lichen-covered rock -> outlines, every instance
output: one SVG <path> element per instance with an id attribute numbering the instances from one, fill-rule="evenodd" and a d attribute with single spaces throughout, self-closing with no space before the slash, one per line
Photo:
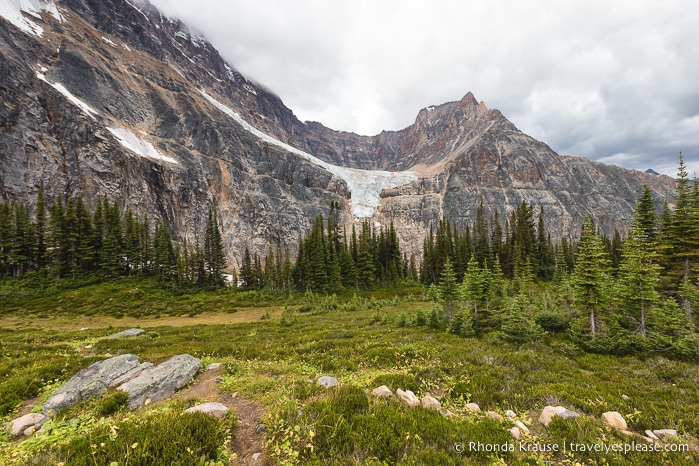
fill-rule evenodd
<path id="1" fill-rule="evenodd" d="M 420 405 L 420 401 L 411 390 L 404 391 L 400 388 L 396 390 L 396 395 L 401 402 L 410 407 L 414 407 Z"/>
<path id="2" fill-rule="evenodd" d="M 28 429 L 39 426 L 45 422 L 49 418 L 43 414 L 39 413 L 31 413 L 23 416 L 12 421 L 10 425 L 9 430 L 10 435 L 15 436 L 19 436 Z"/>
<path id="3" fill-rule="evenodd" d="M 54 416 L 59 410 L 67 408 L 81 401 L 100 395 L 105 392 L 111 382 L 139 366 L 139 358 L 132 354 L 124 354 L 101 361 L 95 363 L 77 373 L 55 392 L 43 405 L 42 412 L 49 417 Z"/>
<path id="4" fill-rule="evenodd" d="M 187 413 L 201 412 L 218 418 L 223 419 L 229 411 L 228 407 L 220 403 L 214 402 L 207 403 L 203 403 L 187 409 L 184 411 Z"/>
<path id="5" fill-rule="evenodd" d="M 119 332 L 108 337 L 110 339 L 127 338 L 132 337 L 136 337 L 142 335 L 146 333 L 145 330 L 138 328 L 131 328 L 133 329 L 128 329 L 121 332 Z"/>
<path id="6" fill-rule="evenodd" d="M 121 385 L 118 389 L 124 392 L 129 396 L 128 401 L 129 409 L 134 410 L 141 407 L 167 398 L 186 385 L 200 369 L 200 360 L 188 354 L 181 354 L 173 357 L 133 379 Z"/>
<path id="7" fill-rule="evenodd" d="M 653 430 L 652 432 L 655 436 L 659 438 L 666 437 L 677 437 L 677 431 L 674 429 L 660 429 L 658 430 Z"/>
<path id="8" fill-rule="evenodd" d="M 374 389 L 373 388 L 372 394 L 377 397 L 382 398 L 389 398 L 393 396 L 393 392 L 385 385 L 383 385 Z"/>
<path id="9" fill-rule="evenodd" d="M 110 382 L 108 385 L 111 389 L 119 386 L 137 377 L 145 372 L 154 368 L 153 364 L 149 362 L 144 362 L 136 367 Z"/>

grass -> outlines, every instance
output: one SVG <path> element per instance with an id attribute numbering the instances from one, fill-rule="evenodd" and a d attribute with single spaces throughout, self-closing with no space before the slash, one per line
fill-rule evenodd
<path id="1" fill-rule="evenodd" d="M 266 454 L 279 464 L 481 464 L 502 461 L 508 464 L 541 464 L 545 461 L 592 464 L 696 464 L 696 454 L 645 452 L 603 454 L 594 451 L 540 452 L 463 450 L 455 446 L 475 443 L 518 446 L 507 431 L 511 424 L 468 414 L 463 406 L 470 401 L 502 414 L 512 408 L 519 419 L 531 424 L 531 444 L 625 444 L 634 440 L 603 425 L 598 419 L 603 411 L 620 411 L 634 432 L 642 433 L 646 429 L 675 428 L 682 436 L 678 441 L 696 446 L 699 435 L 699 368 L 695 362 L 675 361 L 656 355 L 645 357 L 590 354 L 579 350 L 561 336 L 550 336 L 537 343 L 512 344 L 491 333 L 467 339 L 426 326 L 414 326 L 416 311 L 431 308 L 418 290 L 392 290 L 356 296 L 352 293 L 335 297 L 309 296 L 287 296 L 227 290 L 193 294 L 176 294 L 131 279 L 54 291 L 48 296 L 0 301 L 0 416 L 7 422 L 28 399 L 46 396 L 81 368 L 109 354 L 133 353 L 155 364 L 181 352 L 225 364 L 221 388 L 256 400 L 266 406 Z M 177 408 L 127 413 L 113 393 L 75 408 L 70 415 L 81 420 L 78 427 L 56 419 L 51 442 L 37 436 L 19 444 L 0 433 L 0 463 L 21 464 L 18 459 L 61 462 L 69 450 L 92 455 L 96 442 L 85 444 L 85 435 L 104 438 L 111 424 L 119 423 L 123 443 L 115 450 L 105 450 L 97 465 L 124 455 L 135 442 L 142 446 L 159 433 L 156 423 L 170 424 Z M 188 455 L 187 448 L 197 452 L 197 461 L 224 461 L 231 424 L 203 424 L 207 449 L 171 442 L 173 454 Z M 449 417 L 421 408 L 409 409 L 393 400 L 375 400 L 369 391 L 384 384 L 393 390 L 410 389 L 420 397 L 430 393 L 457 416 Z M 561 404 L 583 415 L 577 421 L 554 421 L 547 429 L 536 422 L 539 410 L 549 404 Z M 131 339 L 109 340 L 105 337 L 135 323 L 147 328 L 146 336 Z M 334 375 L 340 380 L 337 389 L 327 390 L 314 383 L 320 375 Z M 125 324 L 132 305 L 144 316 Z M 87 317 L 93 319 L 91 325 L 82 324 Z"/>

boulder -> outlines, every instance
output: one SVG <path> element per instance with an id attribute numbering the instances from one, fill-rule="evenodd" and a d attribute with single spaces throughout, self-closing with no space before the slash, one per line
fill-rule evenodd
<path id="1" fill-rule="evenodd" d="M 606 412 L 601 415 L 602 422 L 622 431 L 628 430 L 627 424 L 625 420 L 621 414 L 617 412 Z"/>
<path id="2" fill-rule="evenodd" d="M 323 376 L 318 379 L 317 383 L 322 386 L 326 388 L 333 388 L 337 385 L 338 381 L 335 377 L 325 376 Z"/>
<path id="3" fill-rule="evenodd" d="M 542 411 L 539 420 L 540 423 L 546 426 L 548 426 L 550 422 L 553 417 L 561 417 L 565 419 L 576 419 L 580 415 L 566 408 L 561 406 L 552 407 L 554 406 L 546 406 Z"/>
<path id="4" fill-rule="evenodd" d="M 659 430 L 653 430 L 652 432 L 655 436 L 659 438 L 662 437 L 677 437 L 677 431 L 673 429 L 661 429 Z"/>
<path id="5" fill-rule="evenodd" d="M 423 397 L 421 401 L 423 407 L 427 409 L 439 410 L 441 409 L 441 405 L 439 401 L 430 395 L 428 394 Z"/>
<path id="6" fill-rule="evenodd" d="M 518 420 L 514 422 L 515 424 L 515 426 L 519 428 L 521 432 L 529 434 L 529 430 L 526 425 L 522 422 Z"/>
<path id="7" fill-rule="evenodd" d="M 404 391 L 400 388 L 396 390 L 396 395 L 400 401 L 410 407 L 414 407 L 420 405 L 420 401 L 415 395 L 412 391 L 408 390 Z"/>
<path id="8" fill-rule="evenodd" d="M 487 417 L 496 421 L 503 421 L 504 419 L 501 415 L 496 412 L 492 411 L 487 411 L 486 414 Z"/>
<path id="9" fill-rule="evenodd" d="M 508 431 L 510 432 L 513 439 L 516 440 L 520 440 L 521 436 L 521 433 L 519 428 L 517 427 L 513 427 Z"/>
<path id="10" fill-rule="evenodd" d="M 380 398 L 389 398 L 393 396 L 393 392 L 385 385 L 382 385 L 382 386 L 375 388 L 372 392 L 373 395 Z"/>
<path id="11" fill-rule="evenodd" d="M 139 366 L 139 358 L 132 354 L 125 354 L 101 361 L 95 363 L 77 373 L 55 392 L 43 405 L 42 412 L 49 417 L 54 416 L 59 410 L 67 408 L 81 401 L 100 395 L 105 392 L 111 382 Z"/>
<path id="12" fill-rule="evenodd" d="M 167 398 L 186 385 L 200 369 L 200 360 L 188 354 L 182 354 L 173 357 L 118 387 L 119 390 L 128 394 L 128 404 L 130 409 L 134 410 L 141 407 Z"/>
<path id="13" fill-rule="evenodd" d="M 154 368 L 153 364 L 149 362 L 145 362 L 136 367 L 117 378 L 110 382 L 108 385 L 111 389 L 119 386 L 137 377 L 142 374 L 146 371 Z"/>
<path id="14" fill-rule="evenodd" d="M 474 403 L 469 403 L 465 405 L 465 409 L 470 412 L 475 413 L 479 413 L 482 411 L 481 410 L 478 404 Z"/>
<path id="15" fill-rule="evenodd" d="M 9 429 L 10 435 L 15 436 L 19 436 L 28 429 L 37 426 L 39 426 L 48 420 L 48 417 L 43 414 L 39 413 L 31 413 L 23 416 L 12 421 Z"/>
<path id="16" fill-rule="evenodd" d="M 132 328 L 112 335 L 107 338 L 112 339 L 132 337 L 134 337 L 139 336 L 145 334 L 145 330 L 137 328 Z"/>
<path id="17" fill-rule="evenodd" d="M 654 434 L 653 431 L 649 430 L 645 430 L 645 433 L 648 438 L 652 440 L 659 440 L 659 437 Z"/>
<path id="18" fill-rule="evenodd" d="M 221 403 L 213 402 L 208 403 L 200 404 L 185 410 L 186 414 L 187 413 L 201 412 L 218 418 L 223 419 L 228 412 L 229 408 Z"/>
<path id="19" fill-rule="evenodd" d="M 516 414 L 515 412 L 511 410 L 507 410 L 505 413 L 505 417 L 506 417 L 510 420 L 514 420 L 515 416 L 516 418 Z"/>

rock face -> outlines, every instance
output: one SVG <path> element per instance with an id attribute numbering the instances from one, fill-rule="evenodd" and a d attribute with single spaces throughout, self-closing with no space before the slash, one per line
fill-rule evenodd
<path id="1" fill-rule="evenodd" d="M 387 224 L 391 218 L 406 252 L 420 253 L 424 233 L 443 215 L 464 228 L 482 201 L 487 215 L 498 211 L 502 217 L 524 200 L 546 209 L 546 223 L 554 238 L 576 234 L 584 213 L 593 213 L 596 224 L 608 233 L 625 230 L 644 182 L 662 199 L 671 197 L 675 182 L 668 177 L 651 175 L 557 154 L 546 145 L 522 133 L 498 111 L 466 94 L 463 99 L 420 111 L 413 125 L 400 131 L 386 131 L 371 137 L 334 131 L 318 123 L 301 123 L 277 96 L 252 83 L 225 62 L 211 44 L 193 34 L 180 22 L 166 18 L 145 0 L 137 5 L 125 0 L 65 0 L 59 3 L 62 19 L 44 13 L 40 21 L 44 30 L 42 38 L 21 30 L 0 17 L 0 158 L 0 200 L 35 203 L 38 188 L 43 181 L 49 202 L 57 196 L 82 194 L 89 204 L 102 192 L 137 211 L 167 222 L 176 240 L 189 239 L 192 244 L 206 223 L 206 205 L 217 204 L 222 220 L 222 234 L 229 264 L 238 268 L 245 248 L 264 254 L 270 238 L 278 239 L 294 253 L 300 233 L 308 230 L 315 215 L 327 215 L 331 199 L 340 203 L 341 221 L 348 226 L 356 220 L 352 212 L 360 191 L 329 165 L 371 171 L 355 172 L 357 180 L 377 176 L 376 170 L 410 170 L 418 176 L 375 194 L 377 205 L 365 211 L 372 221 Z"/>
<path id="2" fill-rule="evenodd" d="M 229 408 L 221 403 L 213 402 L 201 404 L 190 408 L 185 410 L 186 413 L 201 412 L 218 418 L 223 419 L 228 412 Z"/>
<path id="3" fill-rule="evenodd" d="M 602 422 L 622 431 L 628 430 L 627 424 L 625 420 L 621 414 L 617 412 L 606 412 L 601 415 Z"/>
<path id="4" fill-rule="evenodd" d="M 137 328 L 133 328 L 131 329 L 125 330 L 121 332 L 114 334 L 109 337 L 109 339 L 116 339 L 121 338 L 134 337 L 139 336 L 145 334 L 145 330 Z"/>
<path id="5" fill-rule="evenodd" d="M 77 373 L 52 395 L 44 404 L 42 408 L 43 413 L 51 418 L 59 410 L 67 408 L 79 402 L 104 393 L 111 382 L 139 366 L 139 360 L 137 356 L 130 354 L 125 354 L 95 363 Z"/>
<path id="6" fill-rule="evenodd" d="M 130 409 L 134 410 L 141 407 L 167 398 L 186 385 L 200 369 L 200 360 L 188 354 L 181 354 L 173 357 L 118 387 L 118 389 L 128 394 L 128 404 Z"/>

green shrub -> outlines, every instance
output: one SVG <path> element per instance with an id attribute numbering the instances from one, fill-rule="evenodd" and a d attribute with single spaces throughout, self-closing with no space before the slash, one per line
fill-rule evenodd
<path id="1" fill-rule="evenodd" d="M 123 410 L 127 406 L 128 400 L 128 395 L 124 392 L 116 390 L 105 395 L 96 407 L 95 412 L 101 416 L 109 416 Z"/>

